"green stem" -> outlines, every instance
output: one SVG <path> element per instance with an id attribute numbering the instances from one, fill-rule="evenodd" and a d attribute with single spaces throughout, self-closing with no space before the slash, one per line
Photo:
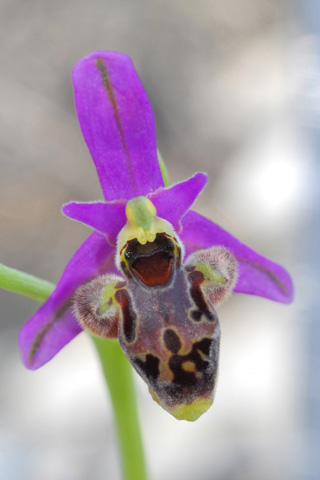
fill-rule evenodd
<path id="1" fill-rule="evenodd" d="M 132 373 L 132 368 L 127 360 L 120 347 L 118 342 L 113 340 L 106 340 L 95 337 L 93 340 L 98 352 L 104 374 L 109 390 L 113 406 L 120 450 L 122 458 L 123 476 L 123 480 L 147 480 L 141 435 L 139 425 L 136 399 Z M 28 297 L 41 302 L 45 302 L 54 289 L 54 285 L 46 281 L 0 264 L 0 288 Z"/>
<path id="2" fill-rule="evenodd" d="M 52 292 L 54 288 L 54 284 L 25 273 L 6 266 L 0 263 L 0 288 L 25 296 L 37 301 L 44 302 Z"/>
<path id="3" fill-rule="evenodd" d="M 103 369 L 104 375 L 108 385 L 114 412 L 120 449 L 122 453 L 122 460 L 123 476 L 124 480 L 147 480 L 141 434 L 140 433 L 136 398 L 132 372 L 132 368 L 121 349 L 118 342 L 114 340 L 105 340 L 98 337 L 92 337 L 99 355 Z"/>

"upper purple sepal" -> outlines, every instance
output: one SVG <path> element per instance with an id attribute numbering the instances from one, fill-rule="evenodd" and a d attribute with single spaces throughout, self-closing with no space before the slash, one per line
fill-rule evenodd
<path id="1" fill-rule="evenodd" d="M 164 185 L 157 157 L 155 127 L 154 118 L 151 106 L 145 91 L 132 63 L 131 59 L 122 53 L 98 51 L 91 54 L 79 61 L 75 66 L 72 73 L 76 108 L 82 132 L 96 167 L 106 201 L 128 199 L 141 195 L 146 195 Z"/>

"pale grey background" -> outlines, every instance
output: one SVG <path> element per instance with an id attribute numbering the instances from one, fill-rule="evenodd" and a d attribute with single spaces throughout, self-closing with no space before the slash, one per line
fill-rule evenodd
<path id="1" fill-rule="evenodd" d="M 156 117 L 158 145 L 166 161 L 172 181 L 179 181 L 199 170 L 209 172 L 209 184 L 195 207 L 252 247 L 288 268 L 294 277 L 297 293 L 294 304 L 288 307 L 257 298 L 236 295 L 218 311 L 222 326 L 221 364 L 215 406 L 194 425 L 174 420 L 153 402 L 141 380 L 137 378 L 138 396 L 151 480 L 279 480 L 319 478 L 319 415 L 317 287 L 317 239 L 316 216 L 311 217 L 312 187 L 318 179 L 313 150 L 318 138 L 319 73 L 317 55 L 317 3 L 270 0 L 138 0 L 0 1 L 0 230 L 0 262 L 56 282 L 69 258 L 89 233 L 88 229 L 66 219 L 60 213 L 62 203 L 72 200 L 87 201 L 102 198 L 94 167 L 81 136 L 74 109 L 70 72 L 76 60 L 96 49 L 119 50 L 131 56 L 150 97 Z M 104 389 L 94 351 L 85 334 L 77 338 L 49 364 L 36 372 L 28 372 L 20 363 L 17 341 L 18 329 L 37 309 L 35 302 L 1 291 L 0 342 L 0 480 L 120 480 L 120 471 L 110 404 Z"/>

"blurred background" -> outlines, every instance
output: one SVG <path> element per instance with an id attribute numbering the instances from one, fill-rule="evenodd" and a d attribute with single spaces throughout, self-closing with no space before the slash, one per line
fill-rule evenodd
<path id="1" fill-rule="evenodd" d="M 0 7 L 0 232 L 0 262 L 56 283 L 70 257 L 88 235 L 90 230 L 61 216 L 61 204 L 73 200 L 86 201 L 103 199 L 96 173 L 77 123 L 70 74 L 75 61 L 97 49 L 122 51 L 132 58 L 150 98 L 156 118 L 158 144 L 174 183 L 202 170 L 209 173 L 209 183 L 195 208 L 261 253 L 286 267 L 292 273 L 296 289 L 296 301 L 288 307 L 259 298 L 236 294 L 218 310 L 222 329 L 220 375 L 214 406 L 194 424 L 176 421 L 153 402 L 144 383 L 136 377 L 141 418 L 151 480 L 299 480 L 320 479 L 320 418 L 319 357 L 320 333 L 318 288 L 319 264 L 319 116 L 320 94 L 319 45 L 320 6 L 317 0 L 69 0 L 1 0 Z M 39 307 L 34 301 L 0 291 L 0 480 L 120 480 L 121 474 L 111 409 L 93 346 L 84 333 L 74 340 L 50 363 L 34 373 L 26 370 L 21 364 L 16 340 L 21 326 Z"/>

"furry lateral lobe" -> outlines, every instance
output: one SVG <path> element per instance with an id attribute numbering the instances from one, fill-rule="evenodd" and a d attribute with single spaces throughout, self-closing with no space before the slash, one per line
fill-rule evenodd
<path id="1" fill-rule="evenodd" d="M 230 296 L 238 278 L 238 263 L 235 257 L 224 247 L 210 247 L 212 248 L 197 251 L 188 257 L 185 263 L 185 269 L 190 272 L 197 271 L 203 273 L 202 289 L 213 305 L 219 304 Z"/>
<path id="2" fill-rule="evenodd" d="M 127 284 L 122 277 L 112 274 L 100 276 L 89 282 L 79 287 L 75 293 L 74 298 L 74 313 L 80 325 L 85 329 L 98 336 L 105 338 L 117 338 L 118 334 L 118 326 L 120 310 L 118 304 L 115 299 L 115 293 Z"/>

